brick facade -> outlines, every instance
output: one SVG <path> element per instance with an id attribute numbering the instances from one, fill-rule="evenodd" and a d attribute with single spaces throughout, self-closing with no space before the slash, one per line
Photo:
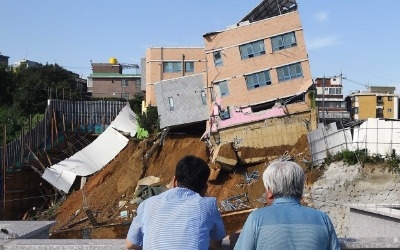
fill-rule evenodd
<path id="1" fill-rule="evenodd" d="M 146 59 L 145 63 L 146 71 L 146 106 L 150 105 L 154 106 L 157 104 L 154 84 L 160 81 L 185 76 L 192 75 L 205 72 L 206 68 L 205 56 L 205 52 L 204 48 L 196 47 L 155 47 L 146 49 Z M 164 62 L 180 62 L 182 66 L 187 62 L 193 62 L 193 71 L 185 70 L 183 66 L 179 72 L 164 72 Z"/>
<path id="2" fill-rule="evenodd" d="M 222 97 L 222 104 L 225 106 L 237 105 L 235 106 L 250 106 L 307 91 L 312 82 L 307 53 L 304 40 L 303 31 L 300 20 L 299 13 L 295 11 L 286 14 L 273 17 L 252 23 L 239 24 L 222 32 L 216 32 L 205 34 L 204 37 L 206 52 L 208 73 L 208 86 L 213 87 L 218 81 L 228 80 L 229 95 Z M 302 77 L 280 82 L 279 83 L 276 68 L 294 63 L 300 63 L 302 70 Z M 265 54 L 245 59 L 241 59 L 239 46 L 260 40 L 264 41 L 265 50 Z M 260 87 L 248 90 L 246 84 L 246 77 L 250 74 L 260 72 L 265 70 L 269 70 L 271 82 L 270 85 Z M 292 47 L 272 52 L 271 38 L 278 35 L 282 35 L 289 32 L 294 32 L 296 40 L 296 45 Z M 220 51 L 222 56 L 223 65 L 215 67 L 213 55 L 214 51 Z M 218 97 L 218 90 L 214 89 L 214 94 Z"/>

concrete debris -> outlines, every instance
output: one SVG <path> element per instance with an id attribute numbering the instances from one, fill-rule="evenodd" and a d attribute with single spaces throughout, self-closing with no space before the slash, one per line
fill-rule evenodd
<path id="1" fill-rule="evenodd" d="M 211 163 L 209 164 L 210 170 L 210 175 L 208 180 L 211 181 L 215 180 L 217 179 L 221 169 L 221 166 L 219 164 L 215 164 Z"/>
<path id="2" fill-rule="evenodd" d="M 245 174 L 245 184 L 250 185 L 255 182 L 256 182 L 256 181 L 259 177 L 259 172 L 257 171 L 253 171 L 249 176 L 247 172 Z"/>
<path id="3" fill-rule="evenodd" d="M 266 204 L 267 202 L 266 197 L 266 193 L 263 193 L 263 196 L 262 194 L 261 198 L 256 199 L 257 201 L 263 204 Z"/>
<path id="4" fill-rule="evenodd" d="M 245 194 L 241 194 L 234 196 L 230 197 L 220 202 L 223 209 L 224 210 L 227 212 L 232 211 L 245 209 L 250 208 L 250 206 L 248 198 L 247 193 L 243 193 Z"/>
<path id="5" fill-rule="evenodd" d="M 278 159 L 281 161 L 292 161 L 295 159 L 291 156 L 290 156 L 288 151 L 284 151 L 286 152 Z"/>
<path id="6" fill-rule="evenodd" d="M 120 208 L 126 205 L 127 201 L 119 201 L 119 208 Z"/>
<path id="7" fill-rule="evenodd" d="M 236 166 L 238 161 L 236 160 L 238 159 L 233 159 L 220 156 L 218 156 L 216 160 L 216 161 L 222 165 L 227 165 L 232 167 Z"/>
<path id="8" fill-rule="evenodd" d="M 123 218 L 128 218 L 129 216 L 129 215 L 128 211 L 124 210 L 126 211 L 121 211 L 120 213 L 120 217 Z"/>
<path id="9" fill-rule="evenodd" d="M 13 231 L 14 230 L 4 228 L 0 228 L 0 231 L 8 236 L 5 237 L 5 239 L 15 239 L 19 238 L 18 234 Z"/>

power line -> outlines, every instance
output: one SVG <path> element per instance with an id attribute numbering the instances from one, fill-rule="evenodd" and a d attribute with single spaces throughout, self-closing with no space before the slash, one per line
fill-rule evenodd
<path id="1" fill-rule="evenodd" d="M 313 55 L 316 55 L 321 57 L 325 59 L 327 59 L 332 62 L 334 62 L 340 65 L 352 68 L 356 70 L 358 70 L 364 73 L 375 76 L 376 77 L 383 79 L 385 79 L 394 83 L 398 83 L 398 82 L 392 79 L 387 78 L 387 77 L 375 74 L 370 71 L 366 71 L 356 67 L 339 62 L 334 59 L 324 56 L 321 55 L 317 53 L 313 52 Z M 312 61 L 310 60 L 309 60 L 310 62 Z"/>

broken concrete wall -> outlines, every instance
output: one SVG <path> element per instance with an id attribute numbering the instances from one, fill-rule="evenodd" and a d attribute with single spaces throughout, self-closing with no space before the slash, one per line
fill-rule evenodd
<path id="1" fill-rule="evenodd" d="M 338 130 L 335 123 L 331 123 L 326 126 L 319 124 L 318 128 L 308 133 L 308 138 L 314 167 L 324 162 L 328 155 L 334 155 L 345 150 L 355 151 L 356 150 L 366 150 L 367 154 L 371 156 L 375 155 L 386 156 L 400 152 L 400 138 L 396 135 L 400 133 L 400 121 L 396 120 L 388 120 L 371 118 L 354 128 L 352 133 L 349 128 Z"/>
<path id="2" fill-rule="evenodd" d="M 306 201 L 312 206 L 328 213 L 334 225 L 339 237 L 348 237 L 355 236 L 351 230 L 352 224 L 350 209 L 355 204 L 400 204 L 400 177 L 396 174 L 391 174 L 384 170 L 383 166 L 371 166 L 367 165 L 363 167 L 359 164 L 353 165 L 348 165 L 342 162 L 337 162 L 329 165 L 325 171 L 324 175 L 316 182 L 311 186 L 305 188 L 304 196 Z M 379 235 L 379 232 L 370 232 L 370 236 Z"/>
<path id="3" fill-rule="evenodd" d="M 239 147 L 265 148 L 284 145 L 294 145 L 300 137 L 300 136 L 308 133 L 307 124 L 311 118 L 311 111 L 287 116 L 279 118 L 274 118 L 230 128 L 225 130 L 219 130 L 219 134 L 214 134 L 214 140 L 219 144 L 235 143 Z"/>
<path id="4" fill-rule="evenodd" d="M 328 154 L 335 155 L 343 150 L 347 150 L 354 151 L 355 149 L 353 145 L 351 133 L 349 128 L 338 130 L 336 124 L 337 123 L 331 123 L 326 126 L 325 127 L 322 123 L 318 125 L 318 128 L 308 133 L 307 137 L 309 142 L 310 146 L 312 161 L 313 166 L 317 166 L 323 163 L 328 156 Z"/>
<path id="5" fill-rule="evenodd" d="M 315 110 L 309 110 L 305 112 L 289 115 L 284 117 L 274 118 L 219 130 L 219 133 L 213 134 L 212 140 L 212 144 L 216 145 L 212 150 L 211 162 L 220 164 L 223 169 L 230 171 L 239 165 L 258 163 L 284 155 L 293 146 L 297 143 L 300 137 L 307 134 L 312 124 L 316 124 L 312 121 Z"/>

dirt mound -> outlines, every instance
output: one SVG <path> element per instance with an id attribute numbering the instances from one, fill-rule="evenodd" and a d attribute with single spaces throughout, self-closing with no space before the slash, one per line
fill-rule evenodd
<path id="1" fill-rule="evenodd" d="M 120 216 L 122 211 L 132 215 L 137 207 L 137 204 L 130 204 L 138 181 L 142 178 L 148 176 L 155 176 L 160 178 L 160 185 L 167 185 L 172 179 L 177 161 L 187 154 L 198 156 L 208 162 L 209 158 L 208 151 L 205 143 L 196 136 L 179 135 L 168 135 L 162 146 L 146 161 L 144 155 L 151 146 L 148 140 L 141 141 L 131 140 L 125 149 L 117 155 L 115 159 L 94 175 L 89 177 L 83 189 L 72 192 L 57 210 L 55 219 L 56 223 L 50 232 L 55 233 L 62 231 L 79 230 L 86 228 L 93 228 L 93 221 L 90 221 L 90 213 L 84 212 L 89 209 L 93 214 L 98 227 L 102 227 L 102 231 L 107 230 L 106 226 L 120 224 L 129 224 L 133 217 Z M 225 199 L 237 196 L 243 196 L 241 200 L 248 200 L 240 205 L 242 209 L 262 207 L 263 203 L 257 199 L 263 198 L 264 189 L 261 178 L 249 178 L 250 174 L 258 172 L 260 177 L 265 167 L 265 162 L 257 164 L 242 166 L 229 173 L 222 170 L 217 179 L 209 184 L 208 195 L 217 197 L 219 205 Z M 287 146 L 277 149 L 268 149 L 278 153 L 288 152 L 298 163 L 306 168 L 304 159 L 309 159 L 307 138 L 303 135 L 294 147 Z M 236 221 L 230 226 L 228 218 L 226 227 L 227 233 L 232 232 L 242 226 Z M 110 229 L 109 237 L 113 238 L 118 237 L 123 239 L 126 235 L 125 230 L 117 236 L 111 232 L 116 229 Z M 221 205 L 221 212 L 226 214 L 226 209 Z M 107 233 L 103 233 L 101 237 L 106 238 Z M 245 215 L 241 220 L 245 221 Z"/>

